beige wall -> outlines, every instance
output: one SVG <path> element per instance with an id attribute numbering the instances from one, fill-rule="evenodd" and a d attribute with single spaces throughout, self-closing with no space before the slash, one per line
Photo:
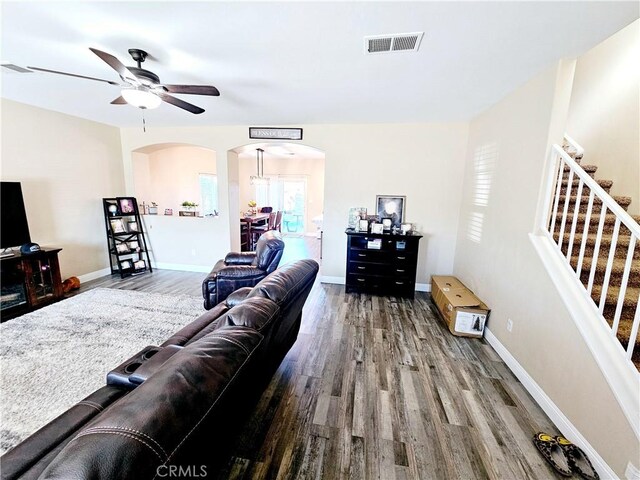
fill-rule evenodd
<path id="1" fill-rule="evenodd" d="M 160 148 L 147 154 L 136 152 L 133 157 L 133 165 L 134 189 L 138 202 L 144 201 L 148 204 L 157 202 L 160 214 L 167 208 L 173 209 L 175 215 L 177 215 L 183 201 L 190 201 L 200 204 L 200 189 L 198 175 L 201 173 L 216 174 L 216 155 L 214 151 L 194 146 L 169 146 L 164 148 Z"/>
<path id="2" fill-rule="evenodd" d="M 629 212 L 640 215 L 640 19 L 628 26 L 578 58 L 568 120 L 567 133 L 586 149 L 583 163 L 598 165 L 597 178 L 614 180 L 611 194 L 633 197 Z"/>
<path id="3" fill-rule="evenodd" d="M 558 67 L 543 72 L 471 122 L 454 272 L 492 308 L 489 327 L 493 333 L 620 477 L 625 471 L 627 461 L 638 459 L 637 441 L 607 382 L 575 325 L 528 237 L 534 229 L 539 191 L 550 143 L 561 141 L 567 101 L 556 96 L 569 89 L 557 87 L 557 80 L 570 81 L 570 72 Z M 508 318 L 514 322 L 512 332 L 506 330 Z"/>
<path id="4" fill-rule="evenodd" d="M 82 275 L 109 267 L 101 198 L 125 194 L 119 129 L 109 126 L 3 99 L 1 103 L 2 124 L 1 169 L 2 181 L 21 181 L 32 241 L 45 246 L 57 246 L 63 248 L 60 259 L 63 278 Z"/>
<path id="5" fill-rule="evenodd" d="M 305 158 L 297 155 L 293 158 L 268 158 L 265 154 L 264 163 L 264 174 L 270 176 L 280 175 L 306 178 L 307 184 L 307 202 L 306 209 L 307 221 L 305 228 L 307 233 L 316 233 L 316 226 L 311 222 L 313 218 L 323 213 L 324 193 L 324 178 L 325 162 L 323 158 L 315 159 Z M 246 211 L 248 202 L 255 199 L 255 188 L 250 183 L 250 176 L 256 175 L 256 161 L 243 156 L 239 162 L 240 194 L 240 209 Z"/>
<path id="6" fill-rule="evenodd" d="M 419 224 L 426 237 L 421 240 L 417 281 L 426 284 L 431 274 L 451 272 L 453 265 L 467 135 L 467 123 L 443 123 L 436 124 L 304 125 L 304 144 L 325 151 L 324 218 L 323 259 L 321 275 L 338 279 L 345 277 L 346 243 L 345 231 L 349 207 L 365 206 L 373 211 L 376 194 L 391 194 L 406 195 L 406 221 Z M 229 156 L 222 153 L 249 143 L 246 126 L 221 127 L 157 128 L 144 134 L 138 128 L 122 129 L 122 137 L 125 178 L 129 192 L 133 192 L 132 151 L 150 145 L 162 143 L 186 143 L 211 149 L 217 152 L 217 166 L 221 207 L 220 229 L 211 240 L 211 247 L 220 259 L 231 249 L 229 222 L 239 217 L 240 205 L 229 205 L 229 185 L 226 179 L 229 171 Z"/>

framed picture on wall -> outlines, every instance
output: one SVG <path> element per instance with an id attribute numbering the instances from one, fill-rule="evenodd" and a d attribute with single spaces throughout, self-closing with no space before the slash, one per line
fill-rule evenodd
<path id="1" fill-rule="evenodd" d="M 111 229 L 114 234 L 125 233 L 126 233 L 126 231 L 124 223 L 122 219 L 120 218 L 116 218 L 114 219 L 109 219 L 110 223 Z"/>
<path id="2" fill-rule="evenodd" d="M 400 228 L 400 227 L 404 220 L 405 196 L 389 195 L 378 195 L 376 198 L 376 212 L 380 218 L 391 219 L 391 225 Z"/>
<path id="3" fill-rule="evenodd" d="M 123 242 L 116 245 L 116 249 L 117 253 L 121 253 L 121 254 L 130 252 L 130 250 L 126 243 Z"/>
<path id="4" fill-rule="evenodd" d="M 118 198 L 118 202 L 120 207 L 120 211 L 122 215 L 132 215 L 136 213 L 136 207 L 135 198 L 131 197 Z"/>

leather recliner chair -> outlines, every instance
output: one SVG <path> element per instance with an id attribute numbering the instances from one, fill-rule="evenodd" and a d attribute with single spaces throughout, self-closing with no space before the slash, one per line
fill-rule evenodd
<path id="1" fill-rule="evenodd" d="M 212 270 L 203 282 L 202 287 L 204 302 L 204 308 L 208 310 L 225 300 L 231 293 L 243 287 L 253 287 L 269 274 L 276 270 L 281 259 L 285 245 L 279 232 L 269 231 L 262 235 L 258 241 L 255 252 L 231 252 L 222 260 L 218 261 Z"/>

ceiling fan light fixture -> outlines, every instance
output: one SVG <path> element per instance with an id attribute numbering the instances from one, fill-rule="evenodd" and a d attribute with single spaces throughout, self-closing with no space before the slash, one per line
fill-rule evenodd
<path id="1" fill-rule="evenodd" d="M 121 94 L 127 103 L 136 107 L 146 109 L 154 109 L 160 106 L 162 102 L 161 98 L 150 92 L 138 87 L 136 88 L 127 88 L 122 90 Z"/>

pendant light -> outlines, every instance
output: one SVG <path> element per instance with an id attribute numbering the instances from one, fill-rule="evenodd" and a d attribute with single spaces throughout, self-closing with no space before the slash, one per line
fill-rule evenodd
<path id="1" fill-rule="evenodd" d="M 263 157 L 264 153 L 264 150 L 260 148 L 256 149 L 257 155 L 257 176 L 250 176 L 250 181 L 251 185 L 269 185 L 269 178 L 264 177 L 264 161 Z"/>

